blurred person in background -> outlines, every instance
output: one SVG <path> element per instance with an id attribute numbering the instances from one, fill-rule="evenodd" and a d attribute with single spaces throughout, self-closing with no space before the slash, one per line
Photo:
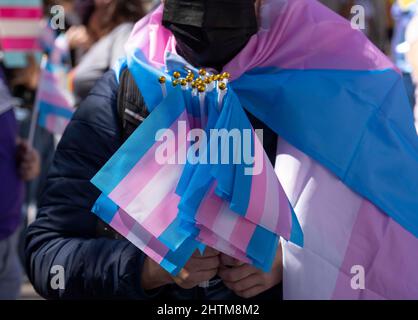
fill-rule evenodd
<path id="1" fill-rule="evenodd" d="M 363 7 L 365 11 L 365 28 L 363 31 L 374 44 L 381 50 L 385 52 L 388 44 L 388 32 L 389 20 L 386 11 L 388 2 L 385 0 L 320 0 L 320 2 L 345 18 L 350 19 L 354 13 L 350 11 L 354 6 L 359 5 Z"/>
<path id="2" fill-rule="evenodd" d="M 349 1 L 347 0 L 320 0 L 321 4 L 322 3 L 335 12 L 343 16 L 346 14 L 347 8 L 346 8 Z"/>
<path id="3" fill-rule="evenodd" d="M 40 158 L 38 152 L 25 141 L 18 138 L 18 127 L 13 108 L 13 100 L 8 88 L 5 74 L 0 64 L 0 175 L 2 182 L 0 189 L 0 299 L 17 299 L 19 295 L 22 278 L 22 269 L 19 260 L 17 246 L 18 246 L 19 228 L 22 218 L 22 207 L 24 195 L 24 187 L 23 182 L 33 180 L 39 175 L 40 169 Z"/>
<path id="4" fill-rule="evenodd" d="M 386 13 L 386 0 L 356 0 L 351 2 L 354 5 L 360 5 L 364 7 L 366 16 L 366 28 L 364 31 L 368 37 L 381 51 L 386 52 L 388 41 L 388 21 Z"/>
<path id="5" fill-rule="evenodd" d="M 411 106 L 415 106 L 414 87 L 412 79 L 412 67 L 406 57 L 409 47 L 408 43 L 406 41 L 406 32 L 409 24 L 416 13 L 418 8 L 418 0 L 397 0 L 392 7 L 392 15 L 395 22 L 393 39 L 392 40 L 392 57 L 396 65 L 403 73 L 405 85 Z"/>
<path id="6" fill-rule="evenodd" d="M 79 13 L 82 25 L 74 26 L 68 30 L 67 37 L 71 48 L 80 48 L 84 50 L 84 54 L 81 58 L 74 71 L 74 92 L 78 102 L 86 98 L 88 94 L 98 79 L 107 71 L 112 68 L 117 61 L 125 55 L 124 46 L 133 28 L 135 22 L 144 16 L 143 1 L 139 0 L 76 0 L 75 5 L 75 11 Z"/>

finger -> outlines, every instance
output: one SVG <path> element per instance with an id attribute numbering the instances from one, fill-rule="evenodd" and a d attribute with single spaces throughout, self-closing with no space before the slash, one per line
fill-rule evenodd
<path id="1" fill-rule="evenodd" d="M 247 264 L 239 267 L 228 268 L 222 269 L 219 271 L 219 275 L 222 280 L 229 282 L 236 282 L 244 279 L 250 276 L 259 272 L 256 268 L 250 265 Z"/>
<path id="2" fill-rule="evenodd" d="M 220 252 L 215 249 L 211 248 L 212 247 L 207 247 L 204 253 L 204 257 L 208 257 L 219 256 L 220 254 Z"/>
<path id="3" fill-rule="evenodd" d="M 247 299 L 253 298 L 259 295 L 267 290 L 266 288 L 261 285 L 258 285 L 241 292 L 236 292 L 237 295 L 242 298 Z"/>
<path id="4" fill-rule="evenodd" d="M 193 255 L 192 257 L 200 259 L 202 259 L 210 257 L 219 256 L 219 252 L 214 249 L 207 247 L 205 250 L 203 255 L 201 254 L 199 250 L 196 250 Z"/>
<path id="5" fill-rule="evenodd" d="M 202 259 L 198 259 L 192 258 L 189 262 L 187 266 L 187 270 L 194 272 L 204 271 L 216 269 L 218 268 L 220 264 L 220 260 L 216 255 L 215 257 L 211 257 Z"/>
<path id="6" fill-rule="evenodd" d="M 224 254 L 222 254 L 221 257 L 221 262 L 224 266 L 231 267 L 237 267 L 246 264 L 236 259 Z"/>
<path id="7" fill-rule="evenodd" d="M 203 282 L 208 281 L 212 279 L 216 276 L 217 272 L 217 269 L 213 269 L 215 270 L 211 270 L 203 271 L 191 274 L 190 277 L 189 281 L 197 285 L 198 285 Z"/>
<path id="8" fill-rule="evenodd" d="M 232 282 L 224 281 L 225 286 L 226 286 L 231 290 L 234 292 L 243 292 L 256 286 L 262 285 L 263 281 L 259 275 L 253 275 L 246 278 L 236 282 Z"/>

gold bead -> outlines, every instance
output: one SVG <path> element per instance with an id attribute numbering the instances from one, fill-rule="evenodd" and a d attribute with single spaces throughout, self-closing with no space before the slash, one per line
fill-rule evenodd
<path id="1" fill-rule="evenodd" d="M 191 85 L 193 89 L 196 89 L 198 85 L 197 84 L 195 81 L 194 82 L 193 81 Z"/>
<path id="2" fill-rule="evenodd" d="M 183 87 L 188 85 L 186 84 L 188 83 L 186 79 L 182 79 L 180 82 L 182 87 L 183 85 Z"/>
<path id="3" fill-rule="evenodd" d="M 189 83 L 191 83 L 195 80 L 194 79 L 190 77 L 186 77 L 186 81 Z"/>
<path id="4" fill-rule="evenodd" d="M 159 83 L 161 84 L 165 84 L 166 82 L 166 77 L 162 76 L 159 78 Z"/>
<path id="5" fill-rule="evenodd" d="M 224 91 L 225 89 L 226 91 L 227 85 L 223 82 L 219 83 L 219 86 L 218 86 L 220 90 Z"/>
<path id="6" fill-rule="evenodd" d="M 173 77 L 176 79 L 179 79 L 181 76 L 180 72 L 177 71 L 173 73 Z"/>
<path id="7" fill-rule="evenodd" d="M 199 72 L 200 77 L 201 76 L 205 76 L 206 74 L 206 70 L 204 69 L 200 69 Z"/>
<path id="8" fill-rule="evenodd" d="M 208 85 L 208 83 L 209 85 L 212 81 L 210 77 L 208 77 L 204 79 L 204 83 Z"/>
<path id="9" fill-rule="evenodd" d="M 172 84 L 174 88 L 175 87 L 178 85 L 179 85 L 180 81 L 179 83 L 179 80 L 173 80 Z"/>
<path id="10" fill-rule="evenodd" d="M 214 76 L 214 80 L 217 81 L 221 80 L 221 76 L 218 74 Z"/>
<path id="11" fill-rule="evenodd" d="M 189 70 L 189 72 L 187 76 L 187 78 L 189 78 L 194 79 L 195 77 L 194 73 L 193 72 Z"/>
<path id="12" fill-rule="evenodd" d="M 199 93 L 204 93 L 206 90 L 206 86 L 204 85 L 199 85 L 198 88 Z"/>
<path id="13" fill-rule="evenodd" d="M 222 78 L 225 79 L 230 79 L 231 75 L 229 74 L 231 73 L 225 72 L 222 74 Z"/>

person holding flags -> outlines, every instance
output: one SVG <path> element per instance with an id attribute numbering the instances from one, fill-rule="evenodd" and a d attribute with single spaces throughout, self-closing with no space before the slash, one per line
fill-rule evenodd
<path id="1" fill-rule="evenodd" d="M 38 292 L 47 298 L 214 299 L 282 299 L 292 299 L 418 299 L 418 217 L 418 141 L 402 77 L 396 67 L 359 30 L 354 30 L 349 22 L 316 1 L 308 0 L 193 0 L 166 0 L 153 12 L 138 22 L 126 44 L 126 57 L 100 80 L 74 115 L 58 148 L 41 204 L 39 217 L 29 229 L 26 249 L 28 274 Z M 246 167 L 243 163 L 158 162 L 155 156 L 167 140 L 176 140 L 181 135 L 201 134 L 215 129 L 249 134 L 248 148 L 254 158 L 253 166 Z M 66 271 L 63 283 L 51 287 L 51 266 L 58 265 Z M 197 145 L 184 143 L 167 150 L 169 161 Z M 214 149 L 235 156 L 243 153 L 236 145 L 224 143 Z M 254 172 L 258 163 L 263 163 L 260 175 Z M 215 136 L 209 135 L 209 145 L 216 144 Z M 259 139 L 258 129 L 262 130 L 264 139 Z"/>

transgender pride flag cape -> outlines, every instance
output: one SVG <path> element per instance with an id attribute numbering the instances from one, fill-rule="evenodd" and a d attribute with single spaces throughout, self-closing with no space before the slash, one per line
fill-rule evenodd
<path id="1" fill-rule="evenodd" d="M 291 242 L 282 241 L 284 258 L 284 298 L 292 299 L 418 299 L 418 293 L 418 153 L 418 140 L 401 76 L 389 60 L 371 44 L 361 32 L 352 29 L 349 23 L 314 0 L 264 0 L 260 9 L 260 28 L 240 54 L 223 69 L 233 75 L 219 115 L 215 111 L 210 92 L 206 98 L 207 111 L 200 113 L 193 99 L 167 81 L 167 96 L 163 98 L 156 78 L 185 65 L 175 53 L 175 38 L 161 25 L 162 7 L 138 23 L 127 45 L 128 55 L 125 65 L 133 74 L 151 113 L 130 139 L 145 138 L 131 144 L 127 142 L 92 181 L 103 193 L 102 200 L 97 202 L 94 211 L 118 230 L 152 252 L 159 251 L 158 259 L 163 266 L 169 260 L 179 267 L 171 256 L 181 247 L 191 250 L 198 247 L 194 239 L 218 248 L 265 268 L 276 247 L 274 237 L 280 235 Z M 189 166 L 156 170 L 154 162 L 144 160 L 156 143 L 148 140 L 158 129 L 169 128 L 178 120 L 185 119 L 187 132 L 204 118 L 211 127 L 252 129 L 243 113 L 243 108 L 261 120 L 279 135 L 277 159 L 275 168 L 255 151 L 255 164 L 266 162 L 262 176 L 242 176 L 243 166 Z M 280 209 L 271 215 L 251 214 L 253 194 L 262 195 L 261 189 L 266 194 L 257 205 L 264 208 L 271 207 Z M 167 218 L 168 209 L 155 200 L 171 196 L 181 198 L 166 202 L 179 210 Z M 291 218 L 292 207 L 284 206 L 287 195 L 303 230 L 303 242 L 296 218 Z M 171 155 L 188 146 L 180 145 Z M 147 237 L 139 230 L 139 226 L 148 232 Z M 257 139 L 253 139 L 253 149 L 257 149 Z"/>

